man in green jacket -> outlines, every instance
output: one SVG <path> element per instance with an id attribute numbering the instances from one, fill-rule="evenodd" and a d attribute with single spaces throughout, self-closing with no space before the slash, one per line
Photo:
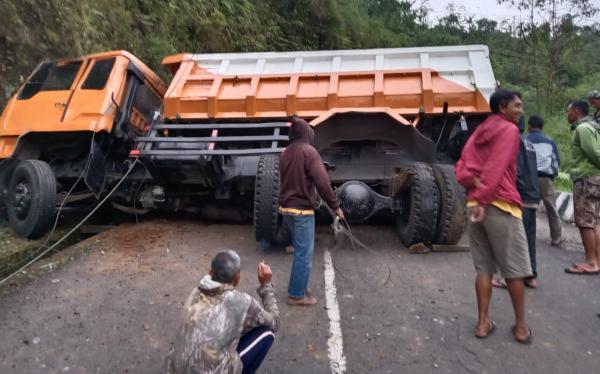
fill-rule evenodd
<path id="1" fill-rule="evenodd" d="M 575 264 L 564 270 L 568 273 L 577 274 L 600 274 L 600 142 L 600 126 L 588 116 L 590 107 L 586 101 L 579 100 L 573 102 L 568 106 L 567 113 L 568 121 L 571 125 L 572 136 L 571 140 L 572 152 L 572 158 L 569 164 L 571 177 L 573 181 L 574 213 L 575 223 L 579 228 L 585 252 L 585 262 Z"/>

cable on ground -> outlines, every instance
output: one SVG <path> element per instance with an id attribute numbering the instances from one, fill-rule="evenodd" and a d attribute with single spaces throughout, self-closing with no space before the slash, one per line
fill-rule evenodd
<path id="1" fill-rule="evenodd" d="M 17 274 L 21 272 L 46 254 L 67 238 L 89 219 L 110 197 L 118 188 L 133 170 L 138 161 L 137 157 L 123 176 L 112 189 L 95 208 L 74 227 L 67 233 L 51 246 L 30 261 L 26 264 L 14 272 L 0 281 L 0 286 L 2 285 Z"/>

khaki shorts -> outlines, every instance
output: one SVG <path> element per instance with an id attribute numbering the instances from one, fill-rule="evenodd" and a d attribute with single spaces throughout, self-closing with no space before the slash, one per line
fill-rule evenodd
<path id="1" fill-rule="evenodd" d="M 574 182 L 573 187 L 574 209 L 574 219 L 576 226 L 583 228 L 593 228 L 600 225 L 600 177 L 596 176 L 597 177 L 592 177 L 580 179 Z"/>
<path id="2" fill-rule="evenodd" d="M 499 269 L 502 276 L 506 279 L 515 279 L 528 277 L 532 275 L 532 271 L 524 228 L 521 220 L 491 205 L 486 208 L 484 221 L 477 223 L 469 222 L 469 232 L 470 246 L 475 269 L 479 273 L 493 275 Z"/>

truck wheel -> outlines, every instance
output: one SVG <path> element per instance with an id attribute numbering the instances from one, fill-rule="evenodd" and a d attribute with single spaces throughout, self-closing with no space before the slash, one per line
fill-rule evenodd
<path id="1" fill-rule="evenodd" d="M 273 244 L 276 239 L 280 223 L 278 208 L 279 186 L 279 155 L 263 155 L 259 158 L 255 183 L 254 206 L 254 219 L 255 237 L 257 241 L 265 241 Z"/>
<path id="2" fill-rule="evenodd" d="M 31 239 L 37 239 L 46 233 L 50 228 L 56 213 L 56 183 L 54 174 L 48 163 L 38 160 L 24 160 L 19 162 L 14 170 L 9 182 L 6 206 L 9 224 L 12 230 L 19 235 Z"/>
<path id="3" fill-rule="evenodd" d="M 402 207 L 401 212 L 396 215 L 396 220 L 399 233 L 401 240 L 406 247 L 418 243 L 423 243 L 427 244 L 431 243 L 434 235 L 437 221 L 438 209 L 438 190 L 430 166 L 424 163 L 416 162 L 412 165 L 415 172 L 411 186 L 400 198 L 402 199 Z"/>
<path id="4" fill-rule="evenodd" d="M 454 165 L 434 164 L 432 167 L 434 177 L 439 190 L 440 204 L 438 211 L 438 221 L 434 237 L 433 242 L 437 244 L 457 244 L 461 238 L 465 229 L 467 219 L 465 190 L 456 180 L 454 173 Z"/>

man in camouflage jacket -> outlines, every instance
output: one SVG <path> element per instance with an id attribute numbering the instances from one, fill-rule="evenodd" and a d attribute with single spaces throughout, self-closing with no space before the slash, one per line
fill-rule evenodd
<path id="1" fill-rule="evenodd" d="M 227 250 L 216 255 L 212 262 L 210 274 L 201 279 L 199 286 L 192 291 L 185 304 L 183 312 L 183 322 L 177 334 L 172 348 L 167 358 L 167 373 L 211 373 L 222 374 L 254 373 L 266 355 L 274 340 L 274 333 L 279 327 L 279 314 L 271 281 L 272 274 L 269 266 L 262 263 L 258 265 L 258 277 L 260 286 L 257 291 L 262 301 L 262 305 L 249 295 L 235 289 L 240 279 L 240 258 L 234 250 Z"/>

